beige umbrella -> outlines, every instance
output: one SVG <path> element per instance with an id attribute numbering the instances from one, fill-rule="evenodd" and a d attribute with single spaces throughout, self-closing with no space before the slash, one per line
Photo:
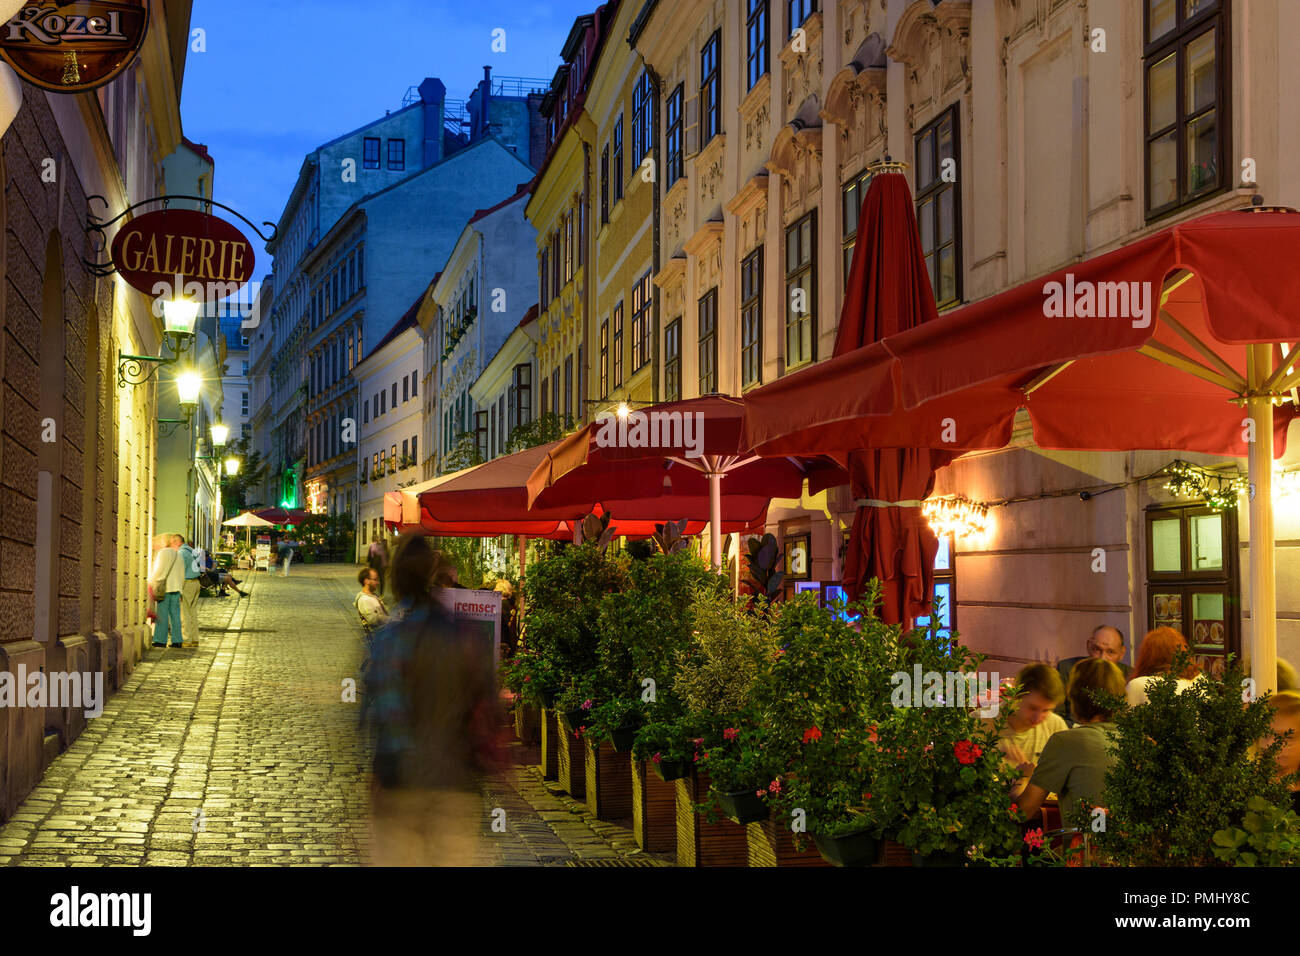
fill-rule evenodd
<path id="1" fill-rule="evenodd" d="M 224 521 L 223 526 L 242 527 L 249 529 L 256 527 L 273 527 L 274 523 L 261 518 L 251 511 L 247 511 L 234 518 Z M 251 529 L 246 534 L 246 542 L 251 548 Z"/>

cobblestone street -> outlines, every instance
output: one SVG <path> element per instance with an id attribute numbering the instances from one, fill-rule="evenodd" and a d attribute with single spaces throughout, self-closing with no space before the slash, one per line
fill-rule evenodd
<path id="1" fill-rule="evenodd" d="M 0 864 L 34 866 L 359 865 L 367 861 L 367 761 L 355 703 L 341 703 L 343 679 L 357 675 L 362 643 L 351 605 L 356 586 L 351 565 L 293 567 L 288 578 L 260 573 L 246 579 L 252 597 L 200 600 L 201 641 L 196 649 L 153 649 L 77 741 L 51 764 L 40 784 L 0 830 Z M 617 860 L 640 855 L 628 829 L 588 819 L 580 804 L 550 790 L 531 765 L 537 755 L 515 744 L 520 766 L 484 789 L 482 863 L 493 865 L 561 865 L 584 860 Z M 490 832 L 491 810 L 506 810 L 507 832 Z"/>

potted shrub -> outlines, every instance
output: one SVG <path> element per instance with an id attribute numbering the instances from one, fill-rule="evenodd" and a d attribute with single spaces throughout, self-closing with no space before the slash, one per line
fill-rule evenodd
<path id="1" fill-rule="evenodd" d="M 1132 708 L 1115 699 L 1115 763 L 1108 772 L 1097 806 L 1106 808 L 1100 828 L 1090 806 L 1080 806 L 1072 823 L 1089 831 L 1093 845 L 1108 862 L 1132 866 L 1202 866 L 1244 862 L 1251 850 L 1253 833 L 1247 822 L 1265 834 L 1290 825 L 1283 814 L 1264 809 L 1290 806 L 1289 778 L 1278 779 L 1275 759 L 1284 742 L 1271 736 L 1272 704 L 1266 696 L 1243 704 L 1243 670 L 1234 660 L 1219 679 L 1205 675 L 1179 694 L 1174 676 L 1186 665 L 1186 653 L 1177 656 L 1170 673 L 1148 684 L 1148 703 Z M 1285 853 L 1280 842 L 1270 850 L 1268 835 L 1262 836 L 1260 851 Z"/>
<path id="2" fill-rule="evenodd" d="M 1216 832 L 1213 837 L 1213 853 L 1219 861 L 1236 866 L 1295 866 L 1300 864 L 1300 817 L 1288 807 L 1280 807 L 1270 803 L 1262 797 L 1256 796 L 1247 800 L 1247 810 L 1239 826 L 1232 826 Z"/>

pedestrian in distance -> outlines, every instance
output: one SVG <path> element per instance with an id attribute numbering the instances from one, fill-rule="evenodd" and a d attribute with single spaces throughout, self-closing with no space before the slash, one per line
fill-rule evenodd
<path id="1" fill-rule="evenodd" d="M 295 542 L 285 539 L 281 539 L 278 548 L 278 556 L 281 560 L 282 564 L 282 576 L 287 577 L 289 574 L 289 567 L 293 557 Z"/>
<path id="2" fill-rule="evenodd" d="M 157 603 L 156 618 L 152 643 L 154 647 L 166 647 L 170 638 L 173 646 L 183 646 L 180 609 L 180 597 L 184 582 L 184 570 L 176 548 L 169 545 L 173 535 L 160 535 L 155 541 L 155 550 L 147 582 L 151 598 Z"/>
<path id="3" fill-rule="evenodd" d="M 372 541 L 368 549 L 367 563 L 370 569 L 374 570 L 378 573 L 379 581 L 378 593 L 384 593 L 386 576 L 389 560 L 387 544 L 385 538 L 378 538 Z"/>
<path id="4" fill-rule="evenodd" d="M 180 597 L 181 632 L 184 644 L 192 647 L 198 645 L 198 623 L 197 606 L 201 586 L 200 579 L 203 573 L 198 554 L 185 540 L 181 534 L 172 534 L 170 544 L 177 552 L 179 561 L 183 570 L 184 579 Z"/>

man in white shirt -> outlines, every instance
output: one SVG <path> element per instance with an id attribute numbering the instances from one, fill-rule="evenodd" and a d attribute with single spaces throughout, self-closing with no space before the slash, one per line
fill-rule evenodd
<path id="1" fill-rule="evenodd" d="M 197 648 L 199 627 L 197 611 L 197 606 L 201 588 L 200 579 L 203 572 L 198 550 L 188 545 L 183 536 L 174 533 L 171 537 L 171 546 L 177 549 L 180 564 L 183 570 L 184 580 L 180 598 L 181 620 L 181 629 L 184 645 Z"/>
<path id="2" fill-rule="evenodd" d="M 152 643 L 154 647 L 166 647 L 170 634 L 173 646 L 183 646 L 181 627 L 180 597 L 184 584 L 184 567 L 176 548 L 170 546 L 171 535 L 163 535 L 161 541 L 162 546 L 155 551 L 148 578 L 149 593 L 157 603 L 157 615 Z"/>
<path id="3" fill-rule="evenodd" d="M 360 570 L 358 574 L 358 581 L 363 588 L 353 601 L 368 632 L 373 631 L 389 621 L 389 614 L 379 595 L 380 577 L 375 569 L 367 567 Z"/>

